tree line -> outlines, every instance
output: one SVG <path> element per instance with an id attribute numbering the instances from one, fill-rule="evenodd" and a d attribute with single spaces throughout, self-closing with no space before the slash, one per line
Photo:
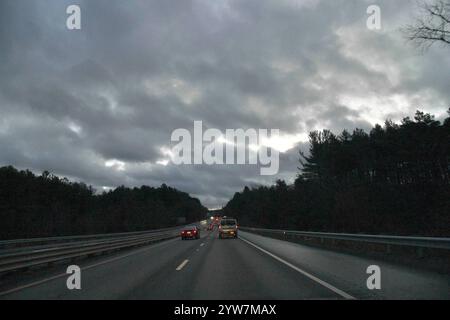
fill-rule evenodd
<path id="1" fill-rule="evenodd" d="M 245 187 L 243 191 L 235 194 L 224 208 L 225 214 L 236 216 L 242 225 L 261 227 L 331 232 L 368 233 L 408 235 L 450 236 L 450 116 L 442 122 L 437 121 L 433 115 L 417 111 L 413 119 L 408 117 L 403 119 L 399 125 L 387 119 L 384 126 L 376 125 L 368 133 L 360 129 L 356 129 L 351 133 L 345 130 L 338 136 L 328 130 L 310 132 L 310 149 L 307 155 L 301 152 L 299 156 L 300 168 L 294 184 L 288 185 L 285 181 L 279 180 L 272 186 Z"/>
<path id="2" fill-rule="evenodd" d="M 207 209 L 202 206 L 199 200 L 164 184 L 157 188 L 146 186 L 138 188 L 129 188 L 122 186 L 98 195 L 93 188 L 83 183 L 72 182 L 65 178 L 61 178 L 46 171 L 42 175 L 38 176 L 28 170 L 20 171 L 11 166 L 0 167 L 0 239 L 6 239 L 87 234 L 136 231 L 155 229 L 174 226 L 183 222 L 181 218 L 185 218 L 187 223 L 197 221 L 206 217 Z"/>

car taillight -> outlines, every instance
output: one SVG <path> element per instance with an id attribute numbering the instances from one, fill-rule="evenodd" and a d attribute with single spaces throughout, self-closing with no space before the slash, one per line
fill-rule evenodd
<path id="1" fill-rule="evenodd" d="M 197 230 L 193 230 L 193 233 L 197 233 Z"/>

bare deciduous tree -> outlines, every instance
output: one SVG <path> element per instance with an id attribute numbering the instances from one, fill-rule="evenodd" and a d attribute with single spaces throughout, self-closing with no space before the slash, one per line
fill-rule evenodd
<path id="1" fill-rule="evenodd" d="M 418 47 L 425 51 L 430 48 L 433 44 L 438 43 L 442 44 L 445 46 L 450 46 L 450 0 L 437 0 L 433 2 L 423 1 L 417 4 L 421 12 L 414 24 L 408 25 L 404 28 L 402 30 L 406 38 L 414 43 Z"/>

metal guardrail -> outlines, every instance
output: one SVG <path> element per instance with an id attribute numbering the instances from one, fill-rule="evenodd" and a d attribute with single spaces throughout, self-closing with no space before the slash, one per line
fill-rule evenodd
<path id="1" fill-rule="evenodd" d="M 7 247 L 12 245 L 17 247 L 7 250 L 0 250 L 0 273 L 27 268 L 38 265 L 48 264 L 64 260 L 110 252 L 121 249 L 139 246 L 159 241 L 171 239 L 179 236 L 182 226 L 179 227 L 138 232 L 78 236 L 24 239 L 0 241 L 0 247 Z M 44 243 L 41 245 L 35 245 L 38 243 Z"/>
<path id="2" fill-rule="evenodd" d="M 363 242 L 383 244 L 388 246 L 388 252 L 391 245 L 407 246 L 421 248 L 445 249 L 450 250 L 450 238 L 419 237 L 399 236 L 376 235 L 356 234 L 334 233 L 311 232 L 287 230 L 265 229 L 258 228 L 240 227 L 241 230 L 262 234 L 282 236 L 286 238 L 318 238 L 322 243 L 324 239 L 353 241 L 356 242 Z"/>
<path id="3" fill-rule="evenodd" d="M 130 232 L 116 233 L 94 234 L 86 235 L 66 236 L 56 237 L 44 237 L 38 238 L 20 239 L 4 240 L 0 240 L 0 249 L 9 247 L 28 246 L 41 243 L 44 244 L 65 242 L 81 240 L 95 239 L 104 238 L 102 239 L 111 238 L 116 238 L 122 236 L 137 235 L 152 232 L 147 230 L 145 231 Z M 179 227 L 165 228 L 156 230 L 152 230 L 154 231 L 159 231 L 172 230 L 176 228 L 181 228 L 181 226 Z"/>

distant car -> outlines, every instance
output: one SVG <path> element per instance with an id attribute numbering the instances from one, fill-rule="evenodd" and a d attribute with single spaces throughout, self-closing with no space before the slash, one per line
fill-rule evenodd
<path id="1" fill-rule="evenodd" d="M 190 226 L 185 228 L 184 228 L 181 233 L 181 238 L 182 240 L 191 239 L 200 239 L 200 229 L 196 226 Z"/>
<path id="2" fill-rule="evenodd" d="M 238 225 L 236 219 L 230 218 L 223 218 L 220 223 L 219 228 L 219 238 L 222 239 L 227 237 L 236 238 L 237 238 L 238 234 Z"/>

